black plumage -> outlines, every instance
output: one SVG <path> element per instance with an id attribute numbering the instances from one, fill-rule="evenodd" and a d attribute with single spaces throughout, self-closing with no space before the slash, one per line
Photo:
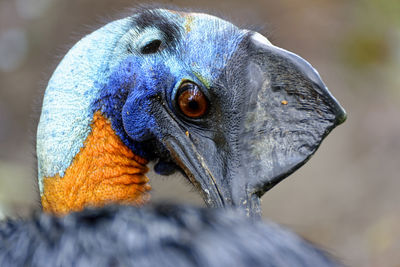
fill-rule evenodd
<path id="1" fill-rule="evenodd" d="M 0 223 L 0 266 L 94 266 L 98 267 L 107 266 L 257 266 L 336 266 L 338 265 L 324 252 L 290 231 L 270 222 L 264 223 L 257 220 L 252 220 L 233 210 L 195 208 L 190 206 L 178 205 L 157 205 L 140 208 L 119 206 L 106 207 L 101 209 L 89 209 L 60 218 L 40 213 L 29 220 L 11 220 Z"/>

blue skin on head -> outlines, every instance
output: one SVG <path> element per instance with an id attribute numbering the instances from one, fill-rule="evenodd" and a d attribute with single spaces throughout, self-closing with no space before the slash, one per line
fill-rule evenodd
<path id="1" fill-rule="evenodd" d="M 94 112 L 100 110 L 111 122 L 114 130 L 124 143 L 136 154 L 150 160 L 154 158 L 152 146 L 146 140 L 151 132 L 156 133 L 154 118 L 150 111 L 151 98 L 165 92 L 168 97 L 166 106 L 171 107 L 171 102 L 174 91 L 183 79 L 188 79 L 197 83 L 205 90 L 211 86 L 214 80 L 224 68 L 247 31 L 241 30 L 230 23 L 210 15 L 190 13 L 184 14 L 159 9 L 141 12 L 131 17 L 112 22 L 82 39 L 69 51 L 57 68 L 50 80 L 44 98 L 42 112 L 37 135 L 37 148 L 40 191 L 43 192 L 43 178 L 58 175 L 62 177 L 76 155 L 84 145 L 85 140 L 90 133 Z M 161 40 L 160 49 L 154 53 L 143 53 L 142 48 L 155 40 Z"/>
<path id="2" fill-rule="evenodd" d="M 149 146 L 145 141 L 152 137 L 149 129 L 155 127 L 154 119 L 150 113 L 151 99 L 160 93 L 160 92 L 166 85 L 175 83 L 176 81 L 170 78 L 174 77 L 167 74 L 166 67 L 161 64 L 156 66 L 152 64 L 152 71 L 149 73 L 138 57 L 129 57 L 116 68 L 110 78 L 109 82 L 105 87 L 106 90 L 102 90 L 100 97 L 100 101 L 94 106 L 93 111 L 100 110 L 111 120 L 112 127 L 123 142 L 126 145 L 137 155 L 147 159 L 152 159 L 152 152 L 149 148 Z"/>
<path id="3" fill-rule="evenodd" d="M 170 23 L 179 23 L 181 31 L 175 38 L 173 46 L 164 43 L 162 30 L 152 28 L 141 33 L 138 41 L 131 37 L 125 38 L 129 43 L 131 54 L 113 68 L 108 82 L 101 91 L 98 102 L 93 107 L 93 112 L 100 109 L 110 120 L 113 128 L 124 143 L 136 154 L 147 159 L 155 158 L 151 150 L 151 146 L 145 141 L 153 137 L 154 130 L 157 126 L 151 111 L 151 106 L 155 97 L 167 96 L 168 108 L 172 109 L 172 102 L 178 86 L 184 80 L 190 80 L 200 84 L 202 88 L 207 89 L 222 70 L 245 33 L 228 22 L 206 15 L 198 15 L 192 19 L 189 32 L 185 32 L 182 17 L 175 14 L 169 14 Z M 162 43 L 160 49 L 154 53 L 147 55 L 140 54 L 140 48 L 160 38 Z"/>

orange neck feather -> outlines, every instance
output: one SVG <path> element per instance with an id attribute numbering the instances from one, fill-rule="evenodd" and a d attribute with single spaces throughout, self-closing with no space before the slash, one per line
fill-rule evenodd
<path id="1" fill-rule="evenodd" d="M 72 163 L 66 170 L 64 177 L 57 175 L 53 177 L 46 177 L 43 182 L 44 188 L 41 200 L 44 211 L 59 215 L 63 215 L 73 211 L 79 211 L 83 209 L 87 206 L 101 206 L 111 203 L 115 203 L 135 205 L 141 205 L 148 201 L 150 197 L 149 191 L 152 187 L 148 184 L 149 180 L 144 174 L 149 170 L 146 166 L 147 161 L 134 154 L 129 148 L 125 146 L 113 130 L 110 123 L 100 112 L 96 112 L 93 117 L 92 130 L 80 151 L 75 157 Z"/>

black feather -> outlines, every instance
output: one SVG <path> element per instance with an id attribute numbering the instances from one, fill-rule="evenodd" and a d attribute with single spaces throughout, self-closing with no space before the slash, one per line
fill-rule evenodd
<path id="1" fill-rule="evenodd" d="M 335 262 L 324 252 L 291 232 L 275 224 L 251 220 L 233 210 L 207 209 L 179 205 L 159 205 L 140 208 L 115 206 L 98 209 L 89 209 L 60 218 L 44 214 L 38 214 L 29 220 L 7 221 L 0 223 L 0 266 L 97 266 L 215 266 L 338 266 Z"/>

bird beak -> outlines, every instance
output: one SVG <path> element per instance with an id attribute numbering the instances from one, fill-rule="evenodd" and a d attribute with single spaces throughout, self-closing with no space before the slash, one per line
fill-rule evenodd
<path id="1" fill-rule="evenodd" d="M 195 132 L 165 137 L 163 142 L 174 160 L 203 194 L 206 204 L 213 207 L 230 206 L 242 207 L 250 215 L 260 215 L 260 197 L 267 191 L 301 166 L 310 158 L 330 131 L 346 119 L 346 113 L 329 91 L 314 68 L 305 60 L 294 54 L 272 45 L 263 37 L 256 33 L 244 40 L 226 67 L 227 71 L 223 71 L 216 84 L 226 84 L 230 91 L 230 96 L 225 97 L 222 89 L 215 90 L 221 94 L 213 104 L 220 106 L 220 114 L 214 118 L 213 133 L 207 139 Z"/>

